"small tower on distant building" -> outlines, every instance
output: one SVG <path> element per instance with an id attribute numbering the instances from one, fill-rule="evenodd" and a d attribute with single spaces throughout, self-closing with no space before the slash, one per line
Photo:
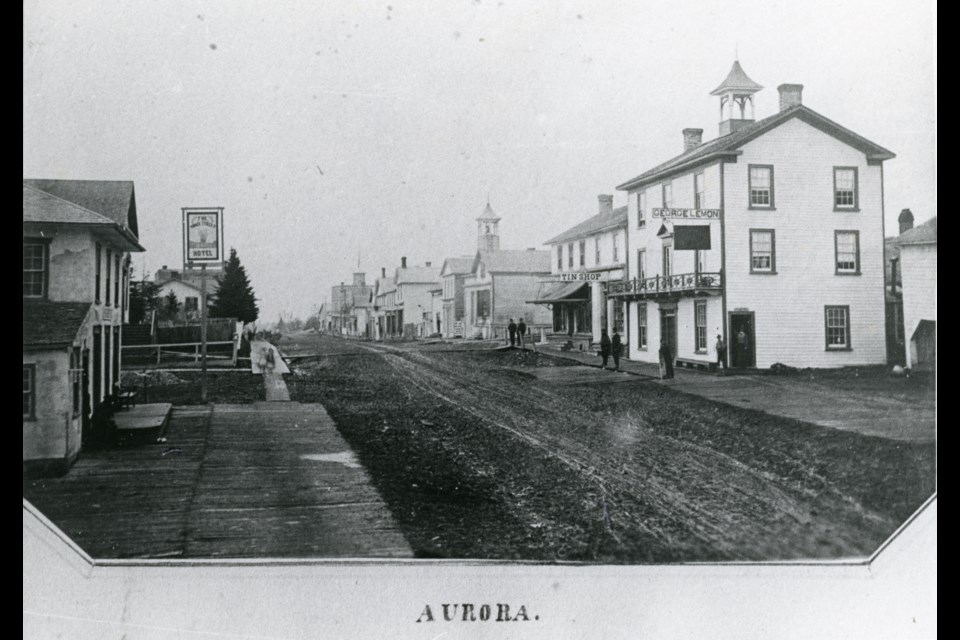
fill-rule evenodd
<path id="1" fill-rule="evenodd" d="M 482 215 L 476 218 L 478 225 L 478 251 L 496 251 L 500 249 L 500 240 L 498 228 L 498 224 L 501 218 L 496 215 L 492 209 L 488 201 L 486 207 Z"/>
<path id="2" fill-rule="evenodd" d="M 729 134 L 754 121 L 754 112 L 753 95 L 764 88 L 748 77 L 743 70 L 738 60 L 735 61 L 726 79 L 710 94 L 720 97 L 720 137 Z"/>

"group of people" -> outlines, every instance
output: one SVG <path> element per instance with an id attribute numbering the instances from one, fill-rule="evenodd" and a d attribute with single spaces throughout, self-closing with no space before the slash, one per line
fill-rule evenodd
<path id="1" fill-rule="evenodd" d="M 622 353 L 623 344 L 619 333 L 615 328 L 612 339 L 608 334 L 607 329 L 603 328 L 601 332 L 600 349 L 600 353 L 602 360 L 602 368 L 607 369 L 608 360 L 612 355 L 614 363 L 614 370 L 619 370 L 619 364 Z"/>
<path id="2" fill-rule="evenodd" d="M 520 319 L 519 323 L 515 323 L 513 318 L 509 318 L 508 331 L 510 345 L 511 347 L 518 346 L 523 348 L 523 342 L 527 329 L 527 327 L 523 318 Z"/>

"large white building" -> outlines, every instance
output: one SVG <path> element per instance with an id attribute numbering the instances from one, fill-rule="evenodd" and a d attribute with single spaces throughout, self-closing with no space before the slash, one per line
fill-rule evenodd
<path id="1" fill-rule="evenodd" d="M 683 130 L 684 152 L 618 186 L 628 193 L 628 280 L 608 284 L 608 296 L 627 302 L 629 358 L 656 363 L 662 340 L 668 344 L 677 363 L 704 366 L 717 361 L 716 338 L 723 335 L 731 366 L 764 368 L 779 363 L 800 367 L 831 367 L 885 363 L 884 301 L 883 162 L 895 155 L 801 104 L 802 85 L 780 84 L 780 112 L 758 121 L 753 118 L 753 95 L 761 89 L 735 62 L 726 80 L 711 93 L 719 98 L 721 115 L 719 137 L 703 143 L 701 129 Z"/>

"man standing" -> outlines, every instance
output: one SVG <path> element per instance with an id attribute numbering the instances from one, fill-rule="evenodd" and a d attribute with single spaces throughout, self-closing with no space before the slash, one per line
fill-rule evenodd
<path id="1" fill-rule="evenodd" d="M 671 350 L 666 340 L 661 340 L 661 345 L 659 350 L 659 354 L 661 366 L 661 379 L 671 379 L 674 377 L 673 368 L 673 362 Z"/>
<path id="2" fill-rule="evenodd" d="M 526 332 L 527 326 L 526 328 L 525 320 L 521 317 L 517 326 L 517 334 L 518 338 L 517 341 L 518 345 L 522 350 L 524 347 L 524 336 Z"/>
<path id="3" fill-rule="evenodd" d="M 615 328 L 612 340 L 612 355 L 615 367 L 614 368 L 615 370 L 619 370 L 619 363 L 622 352 L 622 341 L 619 333 Z"/>
<path id="4" fill-rule="evenodd" d="M 717 364 L 718 372 L 723 373 L 727 368 L 727 348 L 722 336 L 718 334 L 715 347 L 717 356 Z"/>
<path id="5" fill-rule="evenodd" d="M 748 345 L 749 339 L 748 335 L 742 326 L 736 336 L 736 345 L 737 357 L 735 365 L 739 367 L 744 367 L 748 366 Z"/>
<path id="6" fill-rule="evenodd" d="M 508 330 L 510 346 L 514 347 L 516 343 L 517 326 L 512 318 L 509 319 Z"/>
<path id="7" fill-rule="evenodd" d="M 602 364 L 603 370 L 607 368 L 608 359 L 610 355 L 612 343 L 605 327 L 602 332 L 600 343 L 600 354 L 602 358 Z"/>

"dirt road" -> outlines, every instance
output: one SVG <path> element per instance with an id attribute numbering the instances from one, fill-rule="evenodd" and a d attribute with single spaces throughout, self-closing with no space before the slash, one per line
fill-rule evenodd
<path id="1" fill-rule="evenodd" d="M 872 552 L 933 489 L 933 447 L 893 443 L 716 404 L 639 380 L 611 382 L 615 374 L 597 371 L 596 383 L 558 384 L 555 375 L 543 380 L 529 372 L 569 364 L 535 353 L 429 349 L 352 342 L 352 355 L 329 355 L 296 369 L 291 386 L 294 399 L 323 401 L 351 445 L 357 449 L 415 549 L 422 555 L 619 561 L 626 562 L 860 557 Z M 324 337 L 314 347 L 344 353 L 342 341 Z"/>

